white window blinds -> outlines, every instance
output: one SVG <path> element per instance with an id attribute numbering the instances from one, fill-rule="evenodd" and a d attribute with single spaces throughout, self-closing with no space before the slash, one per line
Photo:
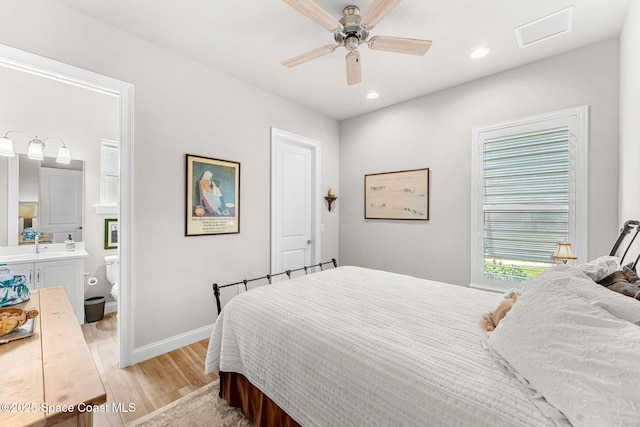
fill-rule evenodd
<path id="1" fill-rule="evenodd" d="M 483 201 L 485 244 L 484 258 L 490 260 L 497 259 L 548 263 L 558 241 L 568 241 L 569 235 L 570 186 L 571 178 L 569 131 L 568 126 L 484 140 L 483 153 Z"/>
<path id="2" fill-rule="evenodd" d="M 114 205 L 118 203 L 119 197 L 119 158 L 120 154 L 119 149 L 119 143 L 115 141 L 103 140 L 101 142 L 101 203 L 107 205 L 112 204 Z"/>
<path id="3" fill-rule="evenodd" d="M 588 156 L 588 106 L 582 106 L 474 128 L 472 132 L 472 184 L 471 243 L 471 286 L 496 290 L 507 290 L 513 287 L 515 282 L 522 282 L 538 274 L 549 266 L 558 242 L 570 242 L 578 258 L 586 255 Z"/>

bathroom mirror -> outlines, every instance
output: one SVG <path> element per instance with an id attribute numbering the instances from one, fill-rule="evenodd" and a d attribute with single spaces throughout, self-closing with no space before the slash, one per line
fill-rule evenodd
<path id="1" fill-rule="evenodd" d="M 0 235 L 0 246 L 28 245 L 34 243 L 33 233 L 30 233 L 30 229 L 40 232 L 40 242 L 45 243 L 63 243 L 70 234 L 75 241 L 83 241 L 84 161 L 72 160 L 69 165 L 57 163 L 54 158 L 46 157 L 41 161 L 31 160 L 24 154 L 18 154 L 13 158 L 5 158 L 0 161 L 0 181 L 6 181 L 7 190 L 0 201 L 0 206 L 4 206 L 7 227 Z"/>

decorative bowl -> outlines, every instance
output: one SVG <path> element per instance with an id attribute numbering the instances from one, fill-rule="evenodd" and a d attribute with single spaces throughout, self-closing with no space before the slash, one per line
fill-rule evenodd
<path id="1" fill-rule="evenodd" d="M 24 310 L 15 308 L 2 308 L 0 311 L 0 336 L 4 335 L 23 325 L 29 319 L 37 317 L 39 313 L 37 310 L 33 309 Z"/>

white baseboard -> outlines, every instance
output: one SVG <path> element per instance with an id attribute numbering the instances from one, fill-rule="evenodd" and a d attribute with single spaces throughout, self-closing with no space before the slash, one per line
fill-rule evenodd
<path id="1" fill-rule="evenodd" d="M 210 338 L 213 328 L 213 324 L 178 335 L 156 342 L 133 350 L 133 364 L 139 363 L 141 362 L 202 340 Z"/>
<path id="2" fill-rule="evenodd" d="M 107 302 L 105 305 L 104 313 L 106 314 L 107 313 L 117 312 L 118 310 L 117 302 L 115 301 L 111 302 Z"/>

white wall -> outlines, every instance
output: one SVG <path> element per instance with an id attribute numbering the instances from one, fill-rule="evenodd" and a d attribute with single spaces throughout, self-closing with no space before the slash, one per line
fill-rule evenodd
<path id="1" fill-rule="evenodd" d="M 209 68 L 100 23 L 54 2 L 7 0 L 0 3 L 0 16 L 11 16 L 0 27 L 0 43 L 5 44 L 135 84 L 134 205 L 132 283 L 134 319 L 133 339 L 135 348 L 141 348 L 209 325 L 215 320 L 215 306 L 211 286 L 214 281 L 222 283 L 265 273 L 269 268 L 270 182 L 270 130 L 272 126 L 318 140 L 322 143 L 322 188 L 338 187 L 338 125 L 336 121 L 267 93 Z M 231 235 L 184 237 L 185 153 L 241 162 L 241 212 L 240 233 Z M 338 212 L 322 211 L 322 221 L 327 226 L 322 238 L 322 259 L 338 256 Z"/>
<path id="2" fill-rule="evenodd" d="M 116 97 L 0 66 L 0 91 L 3 95 L 0 99 L 0 134 L 12 130 L 19 130 L 33 137 L 37 136 L 42 139 L 50 137 L 63 139 L 71 151 L 72 160 L 84 160 L 84 236 L 85 248 L 90 255 L 85 261 L 85 271 L 93 273 L 99 280 L 99 284 L 91 287 L 85 284 L 85 297 L 104 296 L 110 301 L 109 291 L 111 287 L 106 278 L 103 256 L 116 251 L 105 251 L 103 241 L 105 215 L 97 215 L 94 207 L 100 200 L 100 139 L 104 138 L 118 140 L 119 124 L 118 101 Z M 29 141 L 26 137 L 13 133 L 14 150 L 19 153 L 26 153 Z M 59 142 L 45 143 L 44 155 L 50 157 L 55 157 L 60 146 Z M 38 170 L 40 162 L 25 160 L 34 168 L 32 188 L 38 188 Z M 0 163 L 0 175 L 6 176 L 6 163 Z M 5 192 L 1 198 L 4 204 L 7 184 L 4 184 Z M 37 200 L 37 194 L 24 200 Z M 7 239 L 0 239 L 0 245 L 6 245 Z M 2 229 L 6 233 L 6 228 L 3 224 Z"/>
<path id="3" fill-rule="evenodd" d="M 640 3 L 636 1 L 631 3 L 620 38 L 620 198 L 620 207 L 619 220 L 620 224 L 629 219 L 640 219 L 640 169 L 637 164 L 640 159 L 640 31 Z"/>
<path id="4" fill-rule="evenodd" d="M 467 286 L 470 281 L 470 215 L 471 127 L 587 104 L 591 106 L 591 134 L 589 164 L 588 256 L 591 258 L 608 252 L 616 237 L 618 225 L 617 173 L 606 173 L 618 169 L 618 40 L 611 40 L 514 69 L 352 119 L 341 122 L 340 168 L 341 198 L 340 251 L 342 263 L 379 268 Z M 364 174 L 429 167 L 431 174 L 430 220 L 425 222 L 364 220 Z"/>

